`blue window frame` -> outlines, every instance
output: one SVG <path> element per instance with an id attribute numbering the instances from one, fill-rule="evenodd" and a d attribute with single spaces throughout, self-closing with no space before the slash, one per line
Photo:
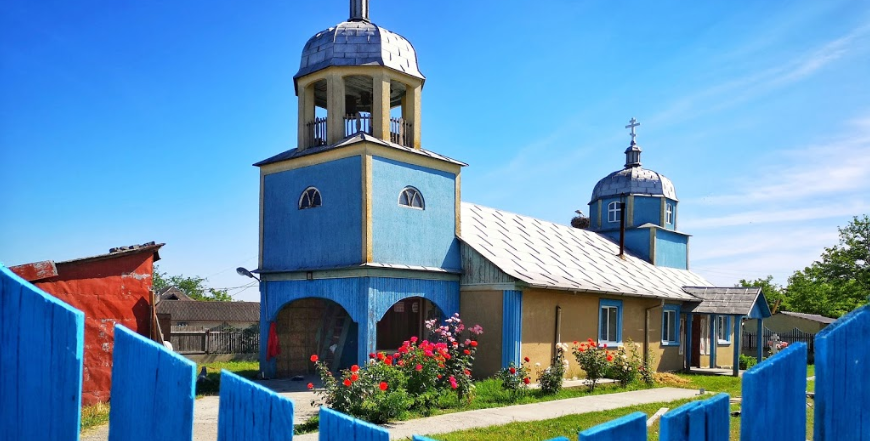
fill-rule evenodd
<path id="1" fill-rule="evenodd" d="M 718 344 L 723 345 L 729 345 L 731 342 L 731 316 L 726 316 L 720 315 L 716 317 L 716 326 L 717 338 Z"/>
<path id="2" fill-rule="evenodd" d="M 680 344 L 680 306 L 676 305 L 666 305 L 663 307 L 662 318 L 662 344 L 666 346 L 673 345 L 675 346 Z"/>
<path id="3" fill-rule="evenodd" d="M 613 346 L 622 344 L 622 314 L 623 305 L 621 300 L 600 299 L 599 312 L 599 329 L 598 340 L 599 344 L 607 344 Z"/>

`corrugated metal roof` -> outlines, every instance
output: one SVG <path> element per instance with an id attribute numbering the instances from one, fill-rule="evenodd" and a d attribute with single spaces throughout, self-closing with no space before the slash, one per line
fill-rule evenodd
<path id="1" fill-rule="evenodd" d="M 172 321 L 203 321 L 226 322 L 258 322 L 260 315 L 260 302 L 233 302 L 165 300 L 157 304 L 157 312 L 163 314 L 170 314 Z"/>
<path id="2" fill-rule="evenodd" d="M 813 314 L 808 314 L 795 312 L 785 311 L 780 311 L 779 314 L 791 316 L 805 319 L 813 321 L 820 323 L 829 324 L 835 322 L 837 319 L 827 317 L 819 315 Z"/>
<path id="3" fill-rule="evenodd" d="M 363 132 L 361 132 L 344 139 L 336 144 L 316 147 L 310 147 L 302 150 L 295 148 L 258 162 L 253 165 L 258 167 L 287 160 L 345 147 L 361 142 L 366 141 L 387 147 L 451 163 L 462 166 L 467 166 L 462 162 L 434 152 L 423 149 L 416 149 L 385 141 Z"/>
<path id="4" fill-rule="evenodd" d="M 690 271 L 656 266 L 629 254 L 622 260 L 618 255 L 619 245 L 596 233 L 468 203 L 462 203 L 462 225 L 461 240 L 506 273 L 532 286 L 573 291 L 585 291 L 692 301 L 696 299 L 682 290 L 683 286 L 703 286 L 711 284 L 701 276 Z"/>
<path id="5" fill-rule="evenodd" d="M 738 287 L 721 287 L 687 286 L 684 291 L 700 299 L 701 303 L 692 309 L 693 313 L 719 314 L 732 315 L 744 315 L 748 316 L 752 310 L 761 293 L 761 288 L 753 287 L 748 288 Z"/>

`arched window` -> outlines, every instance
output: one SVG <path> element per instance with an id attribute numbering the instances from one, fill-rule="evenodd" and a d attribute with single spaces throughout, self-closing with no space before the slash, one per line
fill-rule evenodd
<path id="1" fill-rule="evenodd" d="M 320 207 L 322 204 L 322 199 L 319 190 L 314 187 L 309 187 L 301 194 L 298 205 L 298 209 L 306 209 Z"/>
<path id="2" fill-rule="evenodd" d="M 672 224 L 674 223 L 674 219 L 673 206 L 670 202 L 666 202 L 666 224 Z"/>
<path id="3" fill-rule="evenodd" d="M 608 222 L 612 223 L 615 222 L 619 222 L 621 219 L 621 203 L 616 201 L 608 203 Z"/>
<path id="4" fill-rule="evenodd" d="M 399 205 L 420 209 L 425 209 L 425 203 L 422 195 L 416 188 L 408 186 L 404 188 L 400 194 L 399 199 Z"/>

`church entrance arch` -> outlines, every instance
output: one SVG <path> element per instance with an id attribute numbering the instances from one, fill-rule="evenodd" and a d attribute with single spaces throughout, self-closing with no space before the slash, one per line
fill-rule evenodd
<path id="1" fill-rule="evenodd" d="M 281 353 L 276 357 L 276 374 L 278 378 L 315 373 L 314 364 L 310 361 L 311 355 L 316 355 L 334 371 L 346 368 L 357 362 L 358 326 L 343 307 L 337 303 L 327 299 L 317 298 L 304 298 L 287 303 L 279 311 L 276 318 L 276 326 Z"/>
<path id="2" fill-rule="evenodd" d="M 401 346 L 403 342 L 414 336 L 422 340 L 428 337 L 428 333 L 424 325 L 424 321 L 434 319 L 440 320 L 443 314 L 437 306 L 429 300 L 422 297 L 409 297 L 396 302 L 386 311 L 377 324 L 377 351 L 394 351 Z"/>

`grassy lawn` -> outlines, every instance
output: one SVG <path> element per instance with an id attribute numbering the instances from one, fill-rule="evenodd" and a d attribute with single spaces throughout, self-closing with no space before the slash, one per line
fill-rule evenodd
<path id="1" fill-rule="evenodd" d="M 219 391 L 220 375 L 220 370 L 223 369 L 233 372 L 240 376 L 252 379 L 256 378 L 259 371 L 259 363 L 256 361 L 233 361 L 229 362 L 217 362 L 197 365 L 197 376 L 204 365 L 208 371 L 208 381 L 197 385 L 196 392 L 197 397 L 212 395 L 217 395 Z M 110 406 L 106 403 L 99 403 L 95 405 L 82 408 L 82 415 L 81 432 L 108 423 Z"/>
<path id="2" fill-rule="evenodd" d="M 659 408 L 666 407 L 672 410 L 692 400 L 680 400 L 672 402 L 642 405 L 606 411 L 567 416 L 554 419 L 534 422 L 518 423 L 448 433 L 435 436 L 438 441 L 456 441 L 460 440 L 479 441 L 492 441 L 504 439 L 538 441 L 563 436 L 575 440 L 579 432 L 594 426 L 637 411 L 643 412 L 649 416 L 655 413 Z M 709 392 L 717 393 L 724 392 L 735 398 L 741 396 L 741 379 L 733 377 L 680 374 L 659 375 L 657 387 L 677 387 L 693 389 L 704 389 Z M 739 440 L 740 426 L 740 417 L 730 417 L 730 440 Z M 807 407 L 807 434 L 811 439 L 813 428 L 813 408 Z M 659 440 L 659 426 L 657 421 L 648 431 L 648 440 Z M 740 404 L 732 404 L 732 410 L 740 410 Z M 612 393 L 620 389 L 608 391 Z"/>

